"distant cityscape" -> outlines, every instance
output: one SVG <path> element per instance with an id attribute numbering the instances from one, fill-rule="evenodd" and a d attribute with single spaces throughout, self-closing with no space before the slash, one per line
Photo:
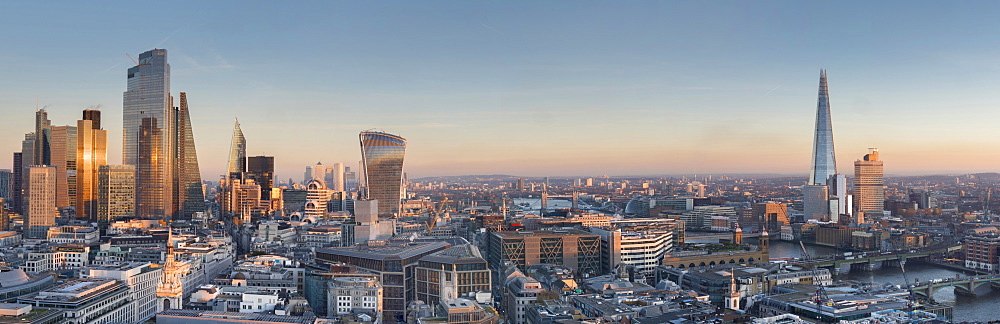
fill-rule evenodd
<path id="1" fill-rule="evenodd" d="M 0 323 L 192 323 L 491 324 L 816 323 L 918 323 L 987 322 L 1000 297 L 990 291 L 1000 287 L 1000 204 L 991 191 L 1000 184 L 1000 173 L 888 177 L 877 147 L 855 158 L 853 173 L 837 169 L 827 70 L 820 71 L 811 171 L 798 177 L 713 175 L 662 177 L 525 177 L 509 175 L 408 178 L 405 172 L 408 140 L 400 135 L 372 130 L 357 130 L 362 160 L 308 165 L 301 179 L 275 179 L 275 156 L 247 156 L 255 141 L 246 137 L 238 119 L 234 123 L 225 176 L 202 179 L 191 118 L 201 108 L 182 91 L 173 96 L 167 49 L 142 52 L 128 70 L 123 100 L 123 165 L 108 165 L 108 127 L 116 127 L 96 109 L 83 110 L 75 125 L 53 126 L 45 108 L 37 108 L 33 125 L 25 120 L 21 152 L 12 152 L 13 169 L 0 171 L 0 246 L 3 258 L 0 277 Z"/>

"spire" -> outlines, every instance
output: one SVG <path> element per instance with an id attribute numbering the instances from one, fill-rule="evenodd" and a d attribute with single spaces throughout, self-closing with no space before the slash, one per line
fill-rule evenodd
<path id="1" fill-rule="evenodd" d="M 820 75 L 814 141 L 811 167 L 808 185 L 826 185 L 829 178 L 836 173 L 836 165 L 832 126 L 829 99 L 827 75 L 826 70 L 822 68 Z"/>

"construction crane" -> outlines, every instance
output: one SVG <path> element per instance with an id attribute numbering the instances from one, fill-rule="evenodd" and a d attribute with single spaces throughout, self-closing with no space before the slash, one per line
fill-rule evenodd
<path id="1" fill-rule="evenodd" d="M 812 272 L 813 278 L 813 282 L 817 287 L 813 300 L 816 305 L 817 314 L 820 312 L 822 304 L 829 300 L 825 286 L 823 285 L 818 272 L 817 267 L 813 266 Z M 799 241 L 801 249 L 803 253 L 803 259 L 810 259 L 811 257 L 801 240 Z"/>
<path id="2" fill-rule="evenodd" d="M 917 300 L 914 292 L 909 282 L 908 277 L 905 270 L 905 266 L 906 260 L 899 256 L 899 262 L 900 266 L 904 279 L 904 284 L 908 292 L 908 298 L 909 300 L 907 304 L 908 310 L 912 312 L 917 305 Z"/>
<path id="3" fill-rule="evenodd" d="M 427 227 L 428 233 L 431 233 L 435 227 L 437 221 L 439 216 L 440 211 L 444 208 L 445 203 L 449 202 L 449 197 L 445 196 L 436 206 L 432 201 L 431 206 L 431 213 L 428 217 Z"/>

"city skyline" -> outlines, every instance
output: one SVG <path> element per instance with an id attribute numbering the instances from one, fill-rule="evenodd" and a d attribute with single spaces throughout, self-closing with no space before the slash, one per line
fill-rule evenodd
<path id="1" fill-rule="evenodd" d="M 755 173 L 807 174 L 815 105 L 815 71 L 826 67 L 834 77 L 835 125 L 840 156 L 861 156 L 869 146 L 885 148 L 882 158 L 892 163 L 887 175 L 997 171 L 990 121 L 1000 116 L 989 108 L 1000 102 L 988 89 L 1000 84 L 989 25 L 979 7 L 937 4 L 921 2 L 905 8 L 888 4 L 837 6 L 772 2 L 752 5 L 636 3 L 632 6 L 591 5 L 566 11 L 567 3 L 539 6 L 536 13 L 512 10 L 516 5 L 461 4 L 444 13 L 433 6 L 350 4 L 289 8 L 238 9 L 217 23 L 209 19 L 229 6 L 207 5 L 205 14 L 176 15 L 178 9 L 167 9 L 149 19 L 173 26 L 136 35 L 112 27 L 127 24 L 124 17 L 72 25 L 88 9 L 73 3 L 45 13 L 60 24 L 43 24 L 2 39 L 16 49 L 0 53 L 8 79 L 0 82 L 4 99 L 0 151 L 18 152 L 23 134 L 30 131 L 36 96 L 47 109 L 53 125 L 73 125 L 81 110 L 99 104 L 109 138 L 109 164 L 121 164 L 123 74 L 133 63 L 125 56 L 163 47 L 171 50 L 171 87 L 192 96 L 191 121 L 198 138 L 202 179 L 215 180 L 225 172 L 233 116 L 241 119 L 250 146 L 248 154 L 275 156 L 276 179 L 296 178 L 304 164 L 341 162 L 351 166 L 361 158 L 353 138 L 359 130 L 378 128 L 409 139 L 407 171 L 411 178 L 441 175 L 492 174 L 571 176 Z M 100 39 L 91 45 L 55 35 L 72 27 Z M 290 12 L 329 18 L 282 26 Z M 47 48 L 80 47 L 75 56 L 53 59 Z M 4 4 L 12 10 L 42 12 L 34 4 Z M 818 10 L 834 18 L 812 21 L 802 18 Z M 257 26 L 246 22 L 273 15 L 276 20 Z M 884 22 L 877 18 L 890 11 L 899 17 Z M 2 26 L 28 25 L 16 17 Z M 943 156 L 963 156 L 962 161 L 949 161 Z M 3 159 L 0 168 L 11 168 L 9 159 Z M 791 32 L 787 25 L 803 26 Z M 839 169 L 851 169 L 842 160 Z"/>

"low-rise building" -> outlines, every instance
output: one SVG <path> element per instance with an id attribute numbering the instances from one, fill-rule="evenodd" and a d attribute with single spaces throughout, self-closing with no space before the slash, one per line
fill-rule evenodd
<path id="1" fill-rule="evenodd" d="M 422 318 L 418 319 L 418 323 L 423 324 L 495 324 L 499 322 L 499 317 L 495 310 L 488 306 L 484 307 L 468 299 L 456 298 L 454 299 L 441 299 L 437 306 L 439 317 Z"/>
<path id="2" fill-rule="evenodd" d="M 86 244 L 98 242 L 100 237 L 100 233 L 96 228 L 87 226 L 58 226 L 54 227 L 50 227 L 47 232 L 47 238 L 49 242 L 57 244 L 68 244 L 75 243 Z"/>
<path id="3" fill-rule="evenodd" d="M 970 268 L 986 270 L 991 272 L 1000 269 L 1000 240 L 1000 235 L 996 232 L 986 232 L 982 235 L 966 236 L 964 245 L 965 256 L 965 266 Z"/>
<path id="4" fill-rule="evenodd" d="M 18 298 L 18 303 L 31 305 L 36 308 L 60 309 L 66 313 L 62 323 L 78 324 L 93 323 L 133 323 L 140 322 L 139 314 L 134 312 L 134 308 L 130 307 L 130 288 L 125 282 L 117 280 L 100 278 L 85 278 L 70 281 L 34 294 Z"/>
<path id="5" fill-rule="evenodd" d="M 100 278 L 117 280 L 125 283 L 129 288 L 129 297 L 130 303 L 126 304 L 127 312 L 134 315 L 138 322 L 144 321 L 153 317 L 157 311 L 156 287 L 162 281 L 162 268 L 153 266 L 149 263 L 125 263 L 115 266 L 92 267 L 81 271 L 81 276 L 88 278 Z"/>
<path id="6" fill-rule="evenodd" d="M 329 281 L 328 285 L 327 309 L 329 313 L 341 315 L 364 313 L 374 317 L 376 322 L 381 322 L 383 293 L 383 289 L 377 278 L 373 277 L 337 277 Z"/>

